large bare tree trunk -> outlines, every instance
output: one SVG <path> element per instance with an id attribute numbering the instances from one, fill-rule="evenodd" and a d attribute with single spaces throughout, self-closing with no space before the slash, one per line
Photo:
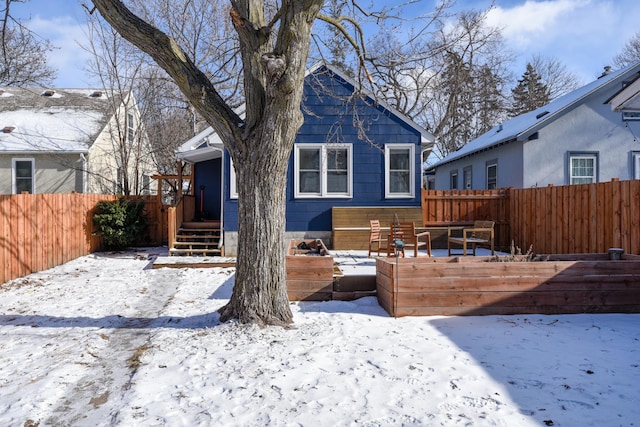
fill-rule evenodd
<path id="1" fill-rule="evenodd" d="M 101 14 L 122 36 L 147 53 L 170 75 L 198 111 L 220 136 L 235 164 L 239 195 L 239 216 L 237 273 L 232 298 L 220 311 L 222 321 L 233 318 L 249 323 L 283 325 L 291 323 L 292 317 L 286 292 L 285 247 L 285 203 L 287 167 L 295 136 L 303 120 L 300 108 L 311 29 L 324 0 L 284 0 L 274 19 L 268 24 L 264 15 L 265 5 L 263 0 L 231 0 L 231 19 L 239 37 L 244 72 L 245 116 L 242 120 L 222 99 L 207 77 L 191 62 L 174 40 L 134 15 L 119 0 L 92 0 Z M 273 33 L 277 28 L 277 36 L 273 39 Z"/>

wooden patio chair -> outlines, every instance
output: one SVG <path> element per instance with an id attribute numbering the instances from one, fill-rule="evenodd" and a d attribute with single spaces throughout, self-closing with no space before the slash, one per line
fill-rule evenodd
<path id="1" fill-rule="evenodd" d="M 394 255 L 395 249 L 395 240 L 403 240 L 404 246 L 399 251 L 404 258 L 406 248 L 414 248 L 414 257 L 417 257 L 419 248 L 425 247 L 429 256 L 431 256 L 431 249 L 430 232 L 425 232 L 417 233 L 414 222 L 391 222 L 390 227 L 390 232 L 387 243 L 387 255 L 390 256 Z"/>
<path id="2" fill-rule="evenodd" d="M 370 220 L 369 250 L 368 255 L 370 258 L 372 251 L 375 250 L 379 256 L 383 250 L 388 249 L 384 246 L 387 242 L 387 237 L 382 236 L 380 224 L 379 220 Z"/>
<path id="3" fill-rule="evenodd" d="M 451 244 L 454 243 L 462 246 L 463 252 L 463 256 L 466 256 L 468 246 L 471 245 L 474 257 L 476 254 L 476 247 L 478 244 L 482 245 L 486 245 L 490 247 L 492 256 L 495 254 L 494 247 L 494 221 L 475 221 L 473 227 L 467 228 L 462 228 L 462 236 L 452 236 L 452 231 L 456 228 L 448 228 L 448 255 L 451 256 Z"/>

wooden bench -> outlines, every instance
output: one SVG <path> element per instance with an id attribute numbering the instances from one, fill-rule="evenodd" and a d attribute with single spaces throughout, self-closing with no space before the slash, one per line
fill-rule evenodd
<path id="1" fill-rule="evenodd" d="M 389 231 L 388 224 L 397 219 L 402 222 L 413 222 L 422 226 L 422 209 L 419 207 L 377 207 L 373 206 L 361 207 L 350 207 L 334 207 L 331 209 L 332 213 L 332 250 L 368 250 L 368 245 L 370 233 L 370 220 L 378 220 L 381 225 L 382 237 L 385 237 Z M 418 227 L 419 231 L 426 231 L 422 228 Z M 382 253 L 386 252 L 385 248 Z"/>
<path id="2" fill-rule="evenodd" d="M 447 232 L 448 248 L 448 255 L 451 256 L 451 243 L 462 245 L 463 252 L 463 256 L 467 256 L 467 248 L 471 245 L 474 257 L 476 254 L 476 245 L 486 245 L 490 247 L 492 256 L 495 254 L 494 247 L 494 231 L 495 221 L 474 221 L 474 226 L 469 228 L 459 227 L 449 227 Z M 453 236 L 452 231 L 462 229 L 462 236 Z"/>

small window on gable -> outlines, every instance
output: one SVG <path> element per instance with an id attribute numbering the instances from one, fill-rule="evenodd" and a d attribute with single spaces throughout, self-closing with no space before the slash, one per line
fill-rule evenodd
<path id="1" fill-rule="evenodd" d="M 622 113 L 622 117 L 623 121 L 640 121 L 640 111 L 623 111 Z"/>
<path id="2" fill-rule="evenodd" d="M 569 182 L 571 185 L 578 184 L 588 184 L 597 182 L 597 168 L 598 158 L 597 153 L 569 153 Z"/>
<path id="3" fill-rule="evenodd" d="M 134 141 L 135 136 L 134 117 L 133 113 L 127 113 L 127 139 L 129 143 L 133 143 Z"/>
<path id="4" fill-rule="evenodd" d="M 463 169 L 463 173 L 464 189 L 468 190 L 472 189 L 472 168 L 473 167 L 469 166 Z"/>
<path id="5" fill-rule="evenodd" d="M 450 189 L 453 190 L 457 190 L 458 188 L 458 172 L 457 170 L 450 172 Z"/>
<path id="6" fill-rule="evenodd" d="M 415 193 L 415 144 L 387 144 L 385 147 L 385 198 L 405 198 L 409 197 L 413 198 Z"/>
<path id="7" fill-rule="evenodd" d="M 640 152 L 632 152 L 633 170 L 633 178 L 636 179 L 640 179 Z"/>
<path id="8" fill-rule="evenodd" d="M 487 163 L 486 170 L 486 189 L 496 189 L 497 187 L 498 169 L 498 165 L 496 161 Z"/>
<path id="9" fill-rule="evenodd" d="M 20 194 L 24 192 L 33 194 L 35 191 L 35 160 L 30 158 L 16 158 L 12 160 L 12 173 L 13 177 L 12 188 L 13 194 Z"/>

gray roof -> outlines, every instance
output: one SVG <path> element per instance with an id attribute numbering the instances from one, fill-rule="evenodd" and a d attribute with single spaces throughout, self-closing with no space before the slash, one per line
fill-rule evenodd
<path id="1" fill-rule="evenodd" d="M 586 85 L 554 100 L 548 104 L 533 111 L 517 116 L 498 125 L 432 165 L 428 169 L 433 169 L 442 165 L 490 148 L 514 141 L 524 141 L 548 124 L 580 105 L 587 98 L 595 93 L 618 84 L 622 89 L 622 83 L 632 81 L 640 77 L 640 62 L 609 74 L 605 75 Z"/>
<path id="2" fill-rule="evenodd" d="M 113 115 L 113 105 L 107 92 L 103 90 L 87 89 L 58 89 L 52 90 L 40 89 L 2 88 L 0 92 L 0 153 L 66 152 L 70 153 L 87 152 Z"/>

